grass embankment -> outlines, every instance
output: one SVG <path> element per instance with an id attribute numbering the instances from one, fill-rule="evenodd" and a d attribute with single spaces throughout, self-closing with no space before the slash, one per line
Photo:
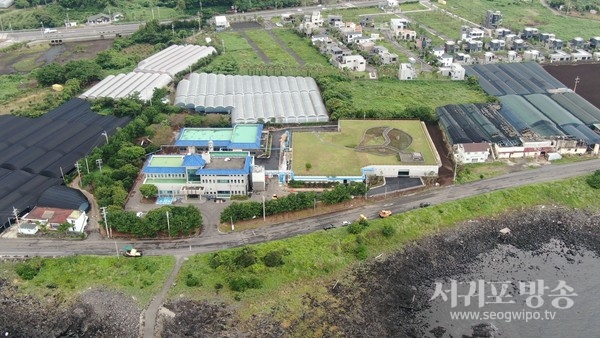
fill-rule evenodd
<path id="1" fill-rule="evenodd" d="M 26 261 L 0 262 L 0 269 L 2 277 L 10 281 L 16 281 L 21 292 L 45 298 L 52 295 L 67 300 L 72 298 L 90 287 L 114 288 L 134 297 L 141 307 L 147 306 L 153 297 L 160 291 L 174 264 L 174 257 L 144 257 L 132 259 L 125 258 L 89 256 L 73 256 L 61 258 L 32 258 Z M 33 279 L 25 280 L 17 274 L 16 269 L 23 268 L 23 263 L 34 269 L 26 271 L 38 271 L 32 273 Z"/>
<path id="2" fill-rule="evenodd" d="M 460 38 L 461 30 L 461 26 L 466 24 L 460 20 L 438 11 L 429 11 L 427 12 L 420 12 L 406 13 L 406 16 L 412 21 L 430 28 L 439 34 L 455 40 Z"/>
<path id="3" fill-rule="evenodd" d="M 268 314 L 273 308 L 286 308 L 282 316 L 295 317 L 294 310 L 299 308 L 303 295 L 309 292 L 313 295 L 325 295 L 328 289 L 351 268 L 360 262 L 359 258 L 371 258 L 395 252 L 415 240 L 455 226 L 460 222 L 483 217 L 495 217 L 503 213 L 523 210 L 537 205 L 560 206 L 598 210 L 600 203 L 600 190 L 591 189 L 582 177 L 567 180 L 500 191 L 399 214 L 386 219 L 372 220 L 361 234 L 350 234 L 346 228 L 340 228 L 252 246 L 259 258 L 273 251 L 285 251 L 284 265 L 277 267 L 266 267 L 261 261 L 246 268 L 228 269 L 221 267 L 214 269 L 209 266 L 211 253 L 194 256 L 184 264 L 176 286 L 171 291 L 171 295 L 182 295 L 195 299 L 224 299 L 228 301 L 239 300 L 240 315 L 245 318 L 258 313 Z M 246 290 L 242 293 L 231 291 L 228 286 L 229 281 L 240 277 L 262 281 L 262 288 Z M 190 279 L 199 281 L 197 286 L 187 287 L 185 280 Z M 225 254 L 239 252 L 240 248 L 224 251 Z"/>

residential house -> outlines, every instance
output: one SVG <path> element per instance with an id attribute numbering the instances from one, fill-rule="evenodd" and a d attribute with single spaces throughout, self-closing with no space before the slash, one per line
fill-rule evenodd
<path id="1" fill-rule="evenodd" d="M 398 76 L 399 80 L 411 80 L 416 78 L 417 76 L 416 70 L 414 69 L 413 64 L 409 63 L 401 63 L 399 67 Z"/>
<path id="2" fill-rule="evenodd" d="M 314 26 L 321 27 L 323 26 L 324 21 L 321 15 L 320 11 L 313 11 L 310 17 L 310 21 Z"/>
<path id="3" fill-rule="evenodd" d="M 549 54 L 549 56 L 548 56 L 551 63 L 558 62 L 564 62 L 571 61 L 571 56 L 570 54 L 560 50 L 558 50 L 553 53 Z"/>
<path id="4" fill-rule="evenodd" d="M 502 24 L 502 15 L 500 11 L 497 11 L 487 10 L 483 21 L 483 26 L 487 28 L 492 29 L 496 28 L 500 25 Z"/>
<path id="5" fill-rule="evenodd" d="M 510 33 L 512 34 L 507 34 L 504 38 L 504 40 L 507 46 L 512 46 L 513 41 L 517 39 L 519 37 L 515 34 Z"/>
<path id="6" fill-rule="evenodd" d="M 363 27 L 374 27 L 375 23 L 375 16 L 369 15 L 361 17 L 360 24 Z"/>
<path id="7" fill-rule="evenodd" d="M 589 46 L 591 50 L 594 50 L 600 48 L 600 36 L 596 36 L 598 37 L 594 37 L 590 38 L 590 41 Z"/>
<path id="8" fill-rule="evenodd" d="M 489 51 L 484 53 L 484 56 L 480 63 L 485 64 L 490 64 L 496 62 L 496 57 L 494 53 Z"/>
<path id="9" fill-rule="evenodd" d="M 457 63 L 452 63 L 451 67 L 450 76 L 451 80 L 460 81 L 464 80 L 465 78 L 465 73 L 466 73 L 465 69 L 461 64 Z"/>
<path id="10" fill-rule="evenodd" d="M 415 40 L 415 46 L 421 50 L 426 49 L 430 47 L 432 43 L 431 39 L 430 39 L 425 36 L 422 36 Z"/>
<path id="11" fill-rule="evenodd" d="M 542 61 L 543 59 L 543 55 L 537 50 L 527 50 L 523 52 L 523 60 L 526 61 Z"/>
<path id="12" fill-rule="evenodd" d="M 343 55 L 345 56 L 332 57 L 332 64 L 340 69 L 348 69 L 357 72 L 361 72 L 366 70 L 366 60 L 360 55 Z"/>
<path id="13" fill-rule="evenodd" d="M 521 35 L 521 38 L 527 40 L 537 38 L 539 34 L 539 32 L 537 28 L 529 27 L 525 27 Z"/>
<path id="14" fill-rule="evenodd" d="M 372 38 L 362 37 L 355 39 L 355 43 L 359 49 L 360 50 L 364 51 L 371 52 L 375 46 L 375 43 Z"/>
<path id="15" fill-rule="evenodd" d="M 110 23 L 112 20 L 111 16 L 108 15 L 103 13 L 98 13 L 100 14 L 93 15 L 88 17 L 87 20 L 87 24 L 97 24 Z"/>
<path id="16" fill-rule="evenodd" d="M 449 54 L 444 53 L 443 55 L 438 58 L 438 60 L 442 67 L 450 67 L 453 62 L 453 56 Z"/>
<path id="17" fill-rule="evenodd" d="M 355 42 L 355 40 L 361 37 L 362 37 L 362 32 L 361 32 L 349 31 L 351 32 L 347 32 L 343 33 L 342 39 L 345 44 L 351 44 Z"/>
<path id="18" fill-rule="evenodd" d="M 432 51 L 432 53 L 435 57 L 439 58 L 440 57 L 444 54 L 445 54 L 445 49 L 442 47 L 434 47 Z"/>
<path id="19" fill-rule="evenodd" d="M 466 43 L 465 50 L 466 51 L 470 53 L 477 53 L 483 51 L 483 42 L 478 40 L 471 40 Z"/>
<path id="20" fill-rule="evenodd" d="M 573 49 L 580 49 L 584 48 L 585 44 L 585 40 L 583 38 L 579 37 L 576 37 L 572 39 L 570 43 L 570 47 Z"/>
<path id="21" fill-rule="evenodd" d="M 539 38 L 541 42 L 545 42 L 551 39 L 555 39 L 556 38 L 555 34 L 551 33 L 541 33 L 539 36 Z"/>
<path id="22" fill-rule="evenodd" d="M 492 39 L 487 46 L 489 51 L 500 51 L 505 49 L 505 41 L 503 40 L 496 39 Z"/>
<path id="23" fill-rule="evenodd" d="M 45 207 L 39 207 L 35 206 L 29 213 L 22 217 L 22 220 L 35 224 L 38 224 L 45 227 L 50 230 L 57 230 L 60 225 L 66 223 L 71 224 L 70 231 L 75 232 L 82 233 L 87 225 L 88 217 L 84 211 L 76 210 L 64 209 Z"/>
<path id="24" fill-rule="evenodd" d="M 375 46 L 373 50 L 374 53 L 378 55 L 380 59 L 382 64 L 389 64 L 398 62 L 398 55 L 393 53 L 390 53 L 386 47 L 382 46 Z"/>
<path id="25" fill-rule="evenodd" d="M 466 41 L 482 39 L 485 35 L 484 31 L 478 28 L 475 28 L 467 26 L 462 26 L 461 29 L 461 40 Z"/>
<path id="26" fill-rule="evenodd" d="M 592 54 L 586 51 L 581 49 L 577 49 L 576 51 L 571 53 L 571 61 L 577 62 L 578 61 L 591 61 L 592 59 Z"/>
<path id="27" fill-rule="evenodd" d="M 330 26 L 339 27 L 336 23 L 340 24 L 343 23 L 342 18 L 342 16 L 338 15 L 328 15 L 327 18 L 327 22 Z"/>
<path id="28" fill-rule="evenodd" d="M 407 29 L 403 29 L 405 30 L 400 30 L 395 33 L 395 36 L 400 39 L 403 40 L 411 41 L 415 40 L 417 35 L 416 31 Z"/>
<path id="29" fill-rule="evenodd" d="M 491 151 L 491 146 L 487 143 L 484 142 L 480 143 L 465 143 L 457 144 L 453 145 L 453 152 L 455 161 L 459 163 L 482 163 L 487 161 Z"/>
<path id="30" fill-rule="evenodd" d="M 459 52 L 455 54 L 455 58 L 454 59 L 455 63 L 458 63 L 464 65 L 468 65 L 473 63 L 473 61 L 471 55 L 465 53 Z"/>
<path id="31" fill-rule="evenodd" d="M 455 41 L 449 40 L 445 42 L 444 49 L 446 53 L 450 54 L 454 54 L 457 48 Z"/>
<path id="32" fill-rule="evenodd" d="M 498 38 L 503 38 L 507 35 L 512 33 L 513 32 L 509 29 L 505 28 L 498 28 L 493 31 L 493 37 Z"/>
<path id="33" fill-rule="evenodd" d="M 316 45 L 317 42 L 331 42 L 332 40 L 330 36 L 326 34 L 319 34 L 311 36 L 311 41 L 313 45 Z"/>
<path id="34" fill-rule="evenodd" d="M 520 52 L 520 51 L 524 51 L 527 47 L 524 39 L 515 39 L 512 44 L 512 50 Z"/>
<path id="35" fill-rule="evenodd" d="M 520 62 L 521 60 L 521 59 L 518 55 L 516 51 L 508 51 L 507 53 L 506 62 L 512 63 L 516 62 Z"/>
<path id="36" fill-rule="evenodd" d="M 563 49 L 564 43 L 561 39 L 551 38 L 547 40 L 546 43 L 547 48 L 551 49 L 555 51 L 559 51 Z"/>
<path id="37" fill-rule="evenodd" d="M 594 52 L 593 55 L 593 60 L 596 61 L 600 61 L 600 52 Z"/>
<path id="38" fill-rule="evenodd" d="M 398 0 L 387 0 L 387 6 L 390 7 L 395 8 L 393 7 L 398 7 L 399 5 L 399 4 Z"/>

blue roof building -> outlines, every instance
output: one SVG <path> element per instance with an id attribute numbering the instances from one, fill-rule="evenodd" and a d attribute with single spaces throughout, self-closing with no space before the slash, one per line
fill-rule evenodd
<path id="1" fill-rule="evenodd" d="M 238 150 L 254 151 L 260 149 L 261 145 L 263 126 L 262 124 L 238 124 L 231 128 L 182 128 L 174 146 L 187 147 L 195 147 L 199 150 Z"/>

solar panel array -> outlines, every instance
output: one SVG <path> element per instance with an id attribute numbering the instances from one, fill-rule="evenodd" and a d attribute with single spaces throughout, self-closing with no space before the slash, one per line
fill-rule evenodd
<path id="1" fill-rule="evenodd" d="M 0 116 L 0 224 L 7 222 L 7 218 L 11 216 L 13 207 L 21 211 L 34 206 L 39 196 L 48 188 L 62 183 L 62 172 L 67 173 L 74 170 L 74 164 L 90 152 L 93 148 L 106 142 L 102 133 L 113 134 L 117 127 L 122 127 L 128 123 L 129 119 L 98 115 L 91 110 L 90 103 L 80 99 L 74 99 L 38 118 L 34 119 L 9 115 Z"/>

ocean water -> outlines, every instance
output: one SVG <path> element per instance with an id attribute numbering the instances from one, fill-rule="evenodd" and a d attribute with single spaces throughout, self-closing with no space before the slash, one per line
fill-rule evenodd
<path id="1" fill-rule="evenodd" d="M 492 251 L 478 256 L 476 262 L 471 265 L 470 273 L 450 277 L 437 281 L 437 294 L 435 284 L 431 286 L 430 308 L 421 314 L 430 328 L 429 337 L 512 337 L 587 338 L 600 337 L 600 259 L 595 253 L 584 248 L 569 249 L 561 241 L 553 240 L 534 252 L 521 250 L 509 245 L 503 245 Z"/>

